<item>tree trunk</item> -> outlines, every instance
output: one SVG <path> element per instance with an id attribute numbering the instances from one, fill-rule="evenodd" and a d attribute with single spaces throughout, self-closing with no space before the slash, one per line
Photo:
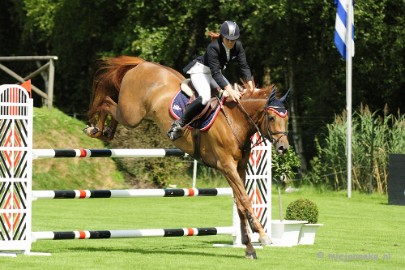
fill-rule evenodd
<path id="1" fill-rule="evenodd" d="M 290 90 L 290 100 L 289 111 L 290 117 L 289 117 L 292 129 L 292 137 L 294 148 L 300 162 L 300 172 L 307 172 L 307 164 L 304 156 L 304 152 L 302 140 L 302 133 L 297 118 L 297 113 L 296 111 L 298 103 L 297 95 L 295 95 L 294 76 L 294 72 L 293 67 L 291 61 L 287 61 L 287 65 L 286 84 Z"/>

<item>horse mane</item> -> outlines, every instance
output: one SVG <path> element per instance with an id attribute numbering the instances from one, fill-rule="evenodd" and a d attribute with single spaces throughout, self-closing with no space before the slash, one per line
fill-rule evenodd
<path id="1" fill-rule="evenodd" d="M 265 86 L 258 91 L 258 93 L 262 99 L 263 98 L 268 99 L 273 90 L 276 86 L 274 84 L 270 84 L 266 86 Z"/>
<path id="2" fill-rule="evenodd" d="M 247 82 L 242 81 L 243 85 L 247 92 L 246 94 L 242 96 L 242 99 L 268 99 L 271 93 L 275 86 L 274 84 L 271 84 L 262 88 L 256 88 L 254 82 L 253 85 L 255 89 L 253 91 L 249 91 Z"/>
<path id="3" fill-rule="evenodd" d="M 106 96 L 110 96 L 113 100 L 117 101 L 118 97 L 118 94 L 122 80 L 127 71 L 145 61 L 143 58 L 127 56 L 123 56 L 115 57 L 110 57 L 99 60 L 101 61 L 99 69 L 96 72 L 95 77 L 93 83 L 92 90 L 91 105 L 87 114 L 90 119 L 96 112 Z"/>

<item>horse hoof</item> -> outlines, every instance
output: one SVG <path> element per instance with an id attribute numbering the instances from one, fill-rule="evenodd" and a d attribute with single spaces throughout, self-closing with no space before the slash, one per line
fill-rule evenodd
<path id="1" fill-rule="evenodd" d="M 102 135 L 107 138 L 111 138 L 112 137 L 112 133 L 111 129 L 104 129 Z"/>
<path id="2" fill-rule="evenodd" d="M 247 252 L 246 250 L 245 254 L 245 258 L 250 259 L 257 259 L 256 253 L 255 251 L 251 252 Z"/>
<path id="3" fill-rule="evenodd" d="M 95 135 L 99 133 L 99 129 L 95 127 L 93 127 L 90 131 L 90 135 L 94 136 Z"/>
<path id="4" fill-rule="evenodd" d="M 272 244 L 272 241 L 270 237 L 266 235 L 266 236 L 261 237 L 259 238 L 261 246 L 267 246 Z"/>
<path id="5" fill-rule="evenodd" d="M 87 127 L 83 129 L 83 132 L 87 135 L 91 137 L 93 137 L 99 133 L 99 129 L 97 127 L 87 126 Z"/>
<path id="6" fill-rule="evenodd" d="M 88 131 L 90 127 L 91 126 L 88 126 L 82 130 L 87 136 L 89 133 L 89 131 Z"/>

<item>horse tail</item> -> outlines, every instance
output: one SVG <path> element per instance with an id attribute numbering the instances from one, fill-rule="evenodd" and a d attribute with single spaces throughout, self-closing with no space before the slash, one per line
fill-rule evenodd
<path id="1" fill-rule="evenodd" d="M 92 95 L 89 109 L 88 114 L 89 119 L 93 118 L 94 115 L 99 112 L 100 107 L 104 101 L 105 97 L 110 96 L 116 103 L 118 100 L 118 95 L 120 88 L 121 83 L 124 76 L 129 70 L 135 67 L 146 60 L 138 57 L 122 56 L 119 57 L 111 58 L 106 58 L 102 60 L 100 67 L 96 73 L 93 83 L 92 91 Z"/>

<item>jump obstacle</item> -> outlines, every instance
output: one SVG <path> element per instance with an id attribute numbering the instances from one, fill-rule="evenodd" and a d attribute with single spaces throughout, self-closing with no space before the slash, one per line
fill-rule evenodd
<path id="1" fill-rule="evenodd" d="M 170 157 L 174 156 L 179 157 L 186 156 L 184 152 L 179 149 L 167 149 L 33 149 L 33 159 L 44 158 L 71 158 L 78 157 L 76 158 L 99 157 L 131 158 L 130 157 L 136 158 L 141 157 Z"/>
<path id="2" fill-rule="evenodd" d="M 82 199 L 105 198 L 128 198 L 151 197 L 185 197 L 208 196 L 232 196 L 232 192 L 231 188 L 211 188 L 199 189 L 195 188 L 179 189 L 171 189 L 139 189 L 117 190 L 47 190 L 33 191 L 33 200 L 40 199 Z"/>
<path id="3" fill-rule="evenodd" d="M 124 230 L 110 230 L 92 231 L 88 230 L 53 232 L 32 232 L 31 226 L 32 212 L 32 201 L 39 199 L 85 199 L 108 198 L 159 197 L 223 196 L 232 196 L 231 188 L 199 189 L 194 188 L 186 189 L 96 190 L 48 190 L 32 191 L 32 160 L 43 158 L 79 158 L 102 157 L 158 157 L 185 156 L 180 149 L 32 149 L 33 102 L 26 90 L 18 85 L 1 85 L 0 91 L 0 153 L 0 251 L 11 251 L 30 255 L 32 241 L 43 240 L 88 239 L 154 237 L 172 237 L 218 235 L 232 235 L 234 239 L 234 246 L 241 246 L 239 220 L 234 203 L 232 226 L 226 227 L 162 229 Z M 257 141 L 261 140 L 257 134 L 252 139 L 252 144 L 256 145 L 252 150 L 248 166 L 245 185 L 256 214 L 263 225 L 267 233 L 270 233 L 271 209 L 271 145 L 267 140 L 258 145 Z M 258 234 L 252 234 L 252 239 L 257 242 Z"/>
<path id="4" fill-rule="evenodd" d="M 169 229 L 152 229 L 130 230 L 110 230 L 88 231 L 76 231 L 54 232 L 33 232 L 33 241 L 40 240 L 56 240 L 79 239 L 98 239 L 121 238 L 130 238 L 153 237 L 172 237 L 195 236 L 225 235 L 233 235 L 235 232 L 233 227 L 211 227 L 209 228 L 191 228 Z"/>

